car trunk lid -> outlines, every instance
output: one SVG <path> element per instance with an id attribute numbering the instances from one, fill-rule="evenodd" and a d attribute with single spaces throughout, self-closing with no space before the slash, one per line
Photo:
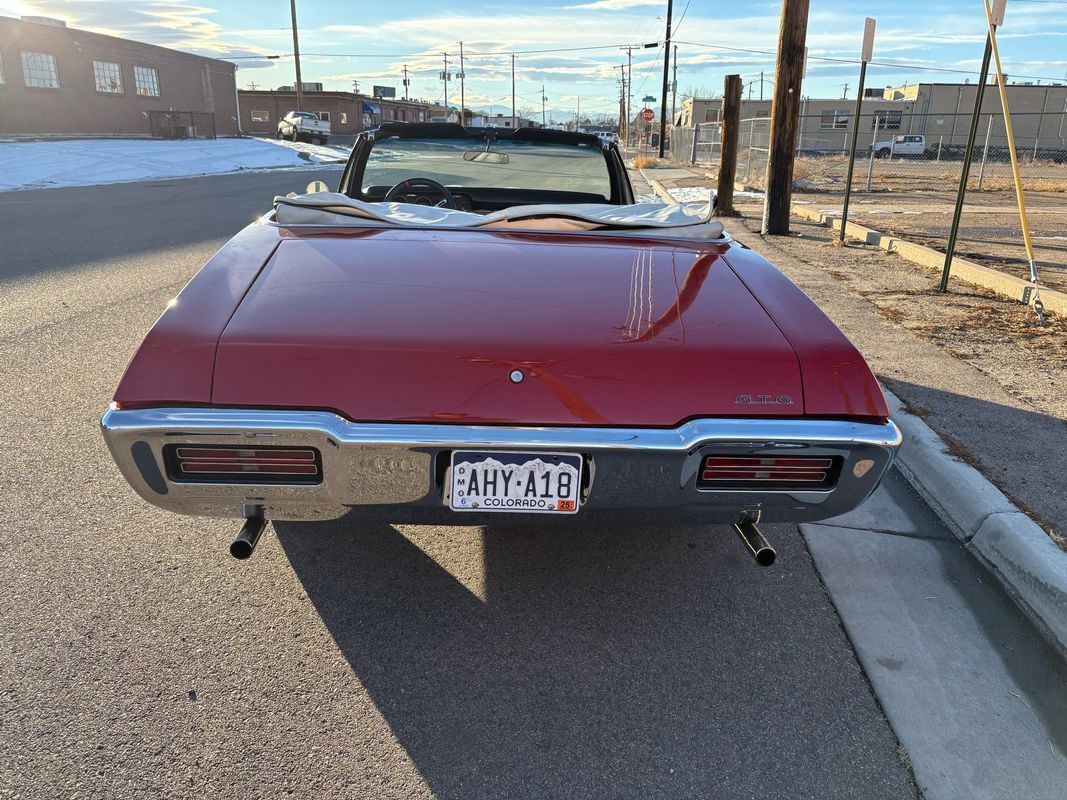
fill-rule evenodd
<path id="1" fill-rule="evenodd" d="M 473 231 L 371 231 L 290 237 L 283 242 L 245 297 L 220 339 L 211 398 L 215 404 L 332 409 L 353 420 L 665 426 L 696 416 L 800 415 L 803 411 L 801 378 L 796 355 L 772 320 L 720 256 L 729 246 L 722 242 L 676 243 L 636 238 Z"/>

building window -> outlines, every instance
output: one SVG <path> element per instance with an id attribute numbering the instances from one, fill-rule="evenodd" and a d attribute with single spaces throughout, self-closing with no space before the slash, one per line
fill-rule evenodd
<path id="1" fill-rule="evenodd" d="M 705 122 L 718 122 L 720 114 L 720 109 L 705 109 Z"/>
<path id="2" fill-rule="evenodd" d="M 269 122 L 270 120 L 269 111 L 263 110 L 252 110 L 250 113 L 252 122 Z"/>
<path id="3" fill-rule="evenodd" d="M 873 115 L 872 126 L 872 130 L 876 127 L 880 130 L 899 130 L 902 122 L 902 111 L 878 111 Z"/>
<path id="4" fill-rule="evenodd" d="M 822 110 L 820 120 L 820 129 L 847 129 L 848 125 L 849 113 L 847 110 Z"/>
<path id="5" fill-rule="evenodd" d="M 329 122 L 331 119 L 330 112 L 323 111 L 321 112 L 316 112 L 318 117 L 321 121 L 325 121 Z"/>
<path id="6" fill-rule="evenodd" d="M 93 66 L 94 77 L 97 92 L 106 93 L 123 94 L 121 71 L 118 63 L 94 61 Z"/>
<path id="7" fill-rule="evenodd" d="M 135 66 L 134 71 L 136 94 L 140 96 L 159 97 L 160 93 L 158 73 L 155 68 Z"/>
<path id="8" fill-rule="evenodd" d="M 348 121 L 346 112 L 340 112 L 340 123 L 343 124 L 347 124 Z"/>
<path id="9" fill-rule="evenodd" d="M 22 52 L 21 56 L 25 85 L 29 87 L 60 89 L 55 59 L 51 54 Z"/>

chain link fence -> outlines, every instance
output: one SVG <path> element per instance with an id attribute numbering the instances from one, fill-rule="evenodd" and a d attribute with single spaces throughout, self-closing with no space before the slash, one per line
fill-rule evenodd
<path id="1" fill-rule="evenodd" d="M 717 167 L 721 159 L 721 123 L 713 122 L 700 124 L 694 127 L 675 126 L 672 130 L 670 141 L 670 156 L 673 161 L 695 165 Z"/>
<path id="2" fill-rule="evenodd" d="M 908 119 L 882 111 L 860 116 L 853 192 L 895 191 L 952 192 L 960 177 L 971 118 L 970 114 L 943 115 L 931 120 Z M 853 124 L 848 114 L 800 116 L 794 176 L 795 189 L 808 192 L 843 192 L 846 179 Z M 1036 191 L 1067 192 L 1067 113 L 1024 113 L 1012 115 L 1016 150 L 1025 188 Z M 1001 114 L 988 113 L 980 117 L 979 134 L 971 158 L 970 190 L 1011 189 L 1013 180 L 1008 142 Z M 738 180 L 756 188 L 763 188 L 769 149 L 769 118 L 759 117 L 741 120 L 737 174 Z"/>

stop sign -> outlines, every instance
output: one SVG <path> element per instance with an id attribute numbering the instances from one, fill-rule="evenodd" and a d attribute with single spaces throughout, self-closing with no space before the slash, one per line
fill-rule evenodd
<path id="1" fill-rule="evenodd" d="M 652 122 L 655 118 L 655 113 L 652 109 L 646 108 L 641 113 L 641 118 L 646 122 Z"/>

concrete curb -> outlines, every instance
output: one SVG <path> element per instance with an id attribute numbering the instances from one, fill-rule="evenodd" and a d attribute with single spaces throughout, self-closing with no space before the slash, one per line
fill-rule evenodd
<path id="1" fill-rule="evenodd" d="M 1059 652 L 1067 659 L 1067 556 L 1034 521 L 1021 511 L 976 469 L 950 453 L 944 441 L 918 417 L 908 412 L 903 402 L 886 389 L 893 418 L 904 434 L 904 442 L 896 463 L 902 473 L 974 556 L 990 570 L 1013 599 Z"/>
<path id="2" fill-rule="evenodd" d="M 885 252 L 895 254 L 911 262 L 930 269 L 941 271 L 946 254 L 933 249 L 891 236 L 852 222 L 846 222 L 845 236 L 865 243 L 876 245 Z M 1021 302 L 1025 290 L 1033 288 L 1032 284 L 1023 279 L 956 257 L 953 261 L 952 276 L 971 284 L 991 290 L 1004 297 Z M 790 209 L 793 215 L 837 230 L 841 228 L 842 220 L 832 215 L 825 214 L 810 208 L 795 205 Z M 1041 286 L 1040 296 L 1046 310 L 1061 315 L 1067 315 L 1067 294 Z M 1031 292 L 1030 303 L 1035 299 Z"/>
<path id="3" fill-rule="evenodd" d="M 648 175 L 644 169 L 638 171 L 651 188 L 655 194 L 667 203 L 673 205 L 679 203 L 670 194 L 668 190 L 658 181 Z"/>

